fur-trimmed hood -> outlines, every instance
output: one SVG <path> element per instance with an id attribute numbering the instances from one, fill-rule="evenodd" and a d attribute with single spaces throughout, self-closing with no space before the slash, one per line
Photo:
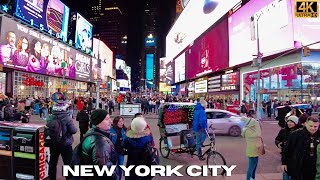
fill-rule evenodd
<path id="1" fill-rule="evenodd" d="M 151 132 L 148 128 L 146 129 L 142 132 L 135 132 L 134 130 L 130 129 L 126 132 L 126 136 L 129 138 L 140 138 L 145 136 L 149 136 Z"/>

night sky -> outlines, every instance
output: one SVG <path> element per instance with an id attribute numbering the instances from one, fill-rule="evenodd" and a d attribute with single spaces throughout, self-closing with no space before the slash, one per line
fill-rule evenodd
<path id="1" fill-rule="evenodd" d="M 144 38 L 143 35 L 143 17 L 145 8 L 145 4 L 147 0 L 118 0 L 121 4 L 122 8 L 121 10 L 127 15 L 126 21 L 128 24 L 123 26 L 127 29 L 128 34 L 127 55 L 126 63 L 132 67 L 132 89 L 134 90 L 139 84 L 134 82 L 140 81 L 139 79 L 135 79 L 139 73 L 140 68 L 138 62 L 141 57 L 141 53 L 142 51 Z M 175 4 L 176 0 L 155 0 L 159 1 L 158 14 L 159 18 L 158 20 L 159 32 L 157 41 L 159 42 L 158 46 L 160 46 L 161 50 L 160 56 L 163 57 L 165 56 L 165 37 L 173 22 L 175 14 Z M 77 11 L 86 16 L 89 9 L 87 5 L 87 0 L 62 0 L 66 5 L 70 7 L 70 12 Z"/>

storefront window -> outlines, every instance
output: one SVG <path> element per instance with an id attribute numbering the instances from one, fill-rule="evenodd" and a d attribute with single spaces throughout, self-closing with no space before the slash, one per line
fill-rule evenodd
<path id="1" fill-rule="evenodd" d="M 0 89 L 3 94 L 4 94 L 5 91 L 6 93 L 5 89 L 6 85 L 5 87 L 6 83 L 6 74 L 4 73 L 0 73 Z"/>

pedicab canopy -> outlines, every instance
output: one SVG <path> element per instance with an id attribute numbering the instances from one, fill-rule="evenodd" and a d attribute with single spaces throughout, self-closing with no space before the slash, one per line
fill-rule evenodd
<path id="1" fill-rule="evenodd" d="M 195 103 L 165 103 L 164 105 L 160 107 L 158 119 L 158 123 L 160 134 L 162 135 L 166 132 L 165 128 L 169 125 L 182 124 L 186 124 L 190 127 L 192 127 L 192 124 L 194 112 Z"/>

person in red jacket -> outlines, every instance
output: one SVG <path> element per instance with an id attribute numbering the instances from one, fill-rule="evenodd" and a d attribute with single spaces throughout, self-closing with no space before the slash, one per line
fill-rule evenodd
<path id="1" fill-rule="evenodd" d="M 79 112 L 83 109 L 84 103 L 82 99 L 82 98 L 79 97 L 77 102 L 78 112 Z"/>

